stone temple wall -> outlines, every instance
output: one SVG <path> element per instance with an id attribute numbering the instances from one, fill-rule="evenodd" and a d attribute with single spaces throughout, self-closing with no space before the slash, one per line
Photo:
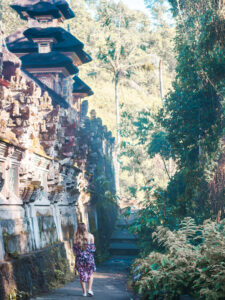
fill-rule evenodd
<path id="1" fill-rule="evenodd" d="M 115 193 L 114 167 L 112 160 L 114 148 L 114 140 L 111 134 L 96 115 L 94 111 L 91 112 L 91 118 L 87 117 L 88 107 L 88 102 L 83 100 L 80 111 L 72 105 L 65 109 L 55 102 L 59 100 L 54 98 L 54 94 L 50 97 L 47 90 L 32 80 L 15 66 L 7 81 L 1 79 L 0 84 L 0 261 L 6 261 L 19 256 L 54 244 L 58 242 L 72 239 L 78 221 L 84 221 L 89 225 L 91 219 L 92 228 L 98 231 L 98 221 L 99 217 L 97 207 L 100 201 L 108 194 L 111 198 Z M 107 181 L 106 185 L 102 186 L 102 181 Z M 7 56 L 7 60 L 11 59 Z"/>
<path id="2" fill-rule="evenodd" d="M 84 44 L 60 27 L 60 23 L 75 16 L 66 1 L 28 1 L 16 1 L 13 7 L 22 19 L 26 18 L 31 29 L 20 29 L 7 38 L 3 48 L 0 42 L 0 242 L 0 299 L 27 299 L 68 280 L 73 275 L 74 259 L 72 248 L 73 236 L 79 222 L 85 222 L 96 238 L 97 250 L 96 258 L 103 256 L 102 252 L 106 251 L 109 238 L 115 222 L 117 213 L 117 206 L 115 194 L 115 180 L 113 159 L 114 155 L 114 139 L 93 109 L 88 118 L 88 101 L 82 98 L 93 95 L 93 91 L 78 77 L 78 67 L 91 61 L 90 56 L 83 50 Z"/>
<path id="3" fill-rule="evenodd" d="M 74 277 L 74 258 L 71 249 L 71 243 L 64 241 L 66 242 L 57 243 L 26 255 L 21 255 L 19 259 L 11 260 L 0 264 L 0 300 L 18 299 L 25 300 L 44 292 L 45 293 L 54 288 L 67 282 L 72 280 Z"/>

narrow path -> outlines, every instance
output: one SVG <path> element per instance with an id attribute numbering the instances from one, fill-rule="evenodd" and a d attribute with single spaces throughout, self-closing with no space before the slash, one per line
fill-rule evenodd
<path id="1" fill-rule="evenodd" d="M 97 269 L 95 276 L 93 288 L 95 295 L 91 298 L 98 300 L 129 300 L 133 299 L 132 292 L 128 290 L 127 286 L 128 272 L 127 268 L 130 263 L 129 256 L 127 259 L 116 257 L 112 257 L 111 259 L 99 267 Z M 50 294 L 35 298 L 35 300 L 78 300 L 85 299 L 82 295 L 79 279 L 78 277 L 74 282 L 68 284 L 63 287 L 58 289 L 54 291 Z"/>

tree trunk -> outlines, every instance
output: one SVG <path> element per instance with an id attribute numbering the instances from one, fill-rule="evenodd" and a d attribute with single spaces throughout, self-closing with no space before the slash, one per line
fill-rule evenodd
<path id="1" fill-rule="evenodd" d="M 163 83 L 162 68 L 162 60 L 160 60 L 159 63 L 159 75 L 160 87 L 160 91 L 162 103 L 164 103 L 164 88 Z"/>
<path id="2" fill-rule="evenodd" d="M 164 86 L 163 81 L 162 68 L 163 70 L 162 65 L 162 60 L 160 60 L 159 63 L 159 73 L 160 89 L 160 93 L 162 102 L 164 105 Z M 167 170 L 167 168 L 165 164 L 164 158 L 163 160 L 166 172 L 170 180 L 171 176 L 172 162 L 172 158 L 169 158 L 169 165 Z"/>
<path id="3" fill-rule="evenodd" d="M 166 165 L 165 158 L 164 160 L 163 156 L 161 156 L 164 166 L 164 168 L 169 179 L 170 181 L 171 179 L 171 178 Z"/>
<path id="4" fill-rule="evenodd" d="M 120 111 L 119 104 L 118 87 L 119 81 L 119 77 L 118 73 L 115 77 L 115 96 L 116 112 L 116 120 L 117 136 L 117 146 L 119 149 L 120 145 Z"/>
<path id="5" fill-rule="evenodd" d="M 120 153 L 120 117 L 119 98 L 118 91 L 119 79 L 119 75 L 117 72 L 115 75 L 115 96 L 116 114 L 116 125 L 117 133 L 116 152 L 116 168 L 115 172 L 116 178 L 116 192 L 118 197 L 120 197 L 120 163 L 119 159 Z"/>

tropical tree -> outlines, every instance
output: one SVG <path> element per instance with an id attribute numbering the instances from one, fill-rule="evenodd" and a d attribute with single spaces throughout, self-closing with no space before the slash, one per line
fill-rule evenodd
<path id="1" fill-rule="evenodd" d="M 178 203 L 180 207 L 179 213 L 183 215 L 190 214 L 196 217 L 209 216 L 213 209 L 216 214 L 221 212 L 221 201 L 216 201 L 220 203 L 215 212 L 215 205 L 210 202 L 210 195 L 214 194 L 213 200 L 217 199 L 215 193 L 216 189 L 222 198 L 223 189 L 216 187 L 216 182 L 221 185 L 221 167 L 215 176 L 213 183 L 209 185 L 209 170 L 216 170 L 215 165 L 223 163 L 221 147 L 221 140 L 224 135 L 224 85 L 225 81 L 224 72 L 224 43 L 222 38 L 224 30 L 224 2 L 219 0 L 195 1 L 169 0 L 173 14 L 176 20 L 176 31 L 175 48 L 177 59 L 176 78 L 173 83 L 173 88 L 165 100 L 165 106 L 159 116 L 161 124 L 167 132 L 167 139 L 171 146 L 171 150 L 178 163 L 178 172 L 169 185 L 167 191 L 172 203 Z M 146 0 L 147 5 L 152 8 L 157 5 L 156 1 Z"/>
<path id="2" fill-rule="evenodd" d="M 127 9 L 127 7 L 120 2 L 118 3 L 110 1 L 101 1 L 97 11 L 97 19 L 100 23 L 102 32 L 104 36 L 104 42 L 99 46 L 98 53 L 98 57 L 102 62 L 102 67 L 106 69 L 111 74 L 114 83 L 115 93 L 116 116 L 117 130 L 117 155 L 120 151 L 120 120 L 119 97 L 119 84 L 122 78 L 131 76 L 132 71 L 137 67 L 139 67 L 145 64 L 147 53 L 144 49 L 144 37 L 145 29 L 149 26 L 149 22 L 146 16 L 141 13 Z M 118 162 L 117 171 L 117 181 L 118 195 L 119 193 L 119 164 Z"/>

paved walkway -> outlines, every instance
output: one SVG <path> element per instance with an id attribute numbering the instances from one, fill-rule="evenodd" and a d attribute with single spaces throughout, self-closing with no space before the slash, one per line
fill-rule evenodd
<path id="1" fill-rule="evenodd" d="M 126 260 L 114 257 L 103 265 L 97 269 L 96 274 L 95 272 L 93 290 L 95 294 L 92 298 L 98 300 L 130 300 L 134 299 L 131 292 L 127 288 L 127 275 L 128 277 L 127 267 L 130 263 L 129 258 L 126 262 Z M 79 279 L 77 278 L 74 282 L 70 283 L 63 287 L 56 290 L 49 295 L 38 297 L 34 300 L 80 300 L 86 299 L 82 294 Z"/>

